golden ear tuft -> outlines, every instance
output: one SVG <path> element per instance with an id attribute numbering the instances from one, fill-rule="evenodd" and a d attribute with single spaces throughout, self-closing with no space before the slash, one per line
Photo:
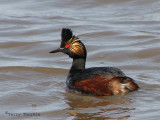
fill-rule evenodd
<path id="1" fill-rule="evenodd" d="M 79 56 L 80 56 L 84 57 L 85 55 L 85 51 L 83 46 L 80 42 L 76 42 L 74 43 L 73 43 L 70 49 L 72 52 Z"/>
<path id="2" fill-rule="evenodd" d="M 67 46 L 69 50 L 70 50 L 75 54 L 82 57 L 85 57 L 85 52 L 86 52 L 85 48 L 83 44 L 78 37 L 74 36 L 66 43 L 66 48 Z"/>

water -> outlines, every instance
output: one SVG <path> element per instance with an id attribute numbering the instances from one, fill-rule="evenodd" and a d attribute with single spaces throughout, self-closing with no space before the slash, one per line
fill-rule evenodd
<path id="1" fill-rule="evenodd" d="M 111 0 L 88 0 L 84 1 L 74 0 L 67 0 L 63 1 L 55 0 L 11 0 L 1 0 L 0 9 L 1 16 L 0 17 L 0 82 L 0 119 L 7 120 L 38 120 L 42 119 L 49 120 L 88 120 L 92 119 L 96 120 L 119 119 L 139 120 L 141 119 L 156 120 L 160 118 L 159 112 L 160 110 L 160 80 L 159 76 L 160 70 L 160 31 L 160 17 L 159 9 L 160 1 L 156 0 L 128 0 Z M 124 95 L 99 97 L 90 95 L 86 95 L 68 90 L 66 87 L 65 80 L 71 65 L 72 60 L 67 56 L 60 53 L 54 54 L 49 54 L 48 52 L 59 47 L 60 43 L 60 32 L 63 27 L 67 27 L 72 29 L 76 35 L 78 35 L 86 46 L 88 53 L 87 63 L 86 67 L 100 66 L 112 66 L 117 67 L 123 70 L 125 74 L 135 79 L 141 89 L 139 91 Z"/>

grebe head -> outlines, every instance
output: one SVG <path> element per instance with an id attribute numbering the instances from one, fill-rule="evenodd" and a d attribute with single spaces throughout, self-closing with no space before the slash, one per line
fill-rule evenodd
<path id="1" fill-rule="evenodd" d="M 72 58 L 86 58 L 87 54 L 86 49 L 84 45 L 80 40 L 78 37 L 73 35 L 71 30 L 67 28 L 63 28 L 61 34 L 61 41 L 62 39 L 61 43 L 60 48 L 57 49 L 50 52 L 51 53 L 62 52 L 68 55 Z"/>

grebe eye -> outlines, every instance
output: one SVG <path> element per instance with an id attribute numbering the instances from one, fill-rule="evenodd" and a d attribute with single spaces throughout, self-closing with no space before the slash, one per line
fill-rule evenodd
<path id="1" fill-rule="evenodd" d="M 65 45 L 65 48 L 69 48 L 70 47 L 67 43 L 67 45 Z"/>

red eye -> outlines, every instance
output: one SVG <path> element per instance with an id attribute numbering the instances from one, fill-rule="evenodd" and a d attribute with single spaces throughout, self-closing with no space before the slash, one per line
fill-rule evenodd
<path id="1" fill-rule="evenodd" d="M 70 47 L 67 43 L 67 45 L 65 45 L 65 48 L 69 48 Z"/>

